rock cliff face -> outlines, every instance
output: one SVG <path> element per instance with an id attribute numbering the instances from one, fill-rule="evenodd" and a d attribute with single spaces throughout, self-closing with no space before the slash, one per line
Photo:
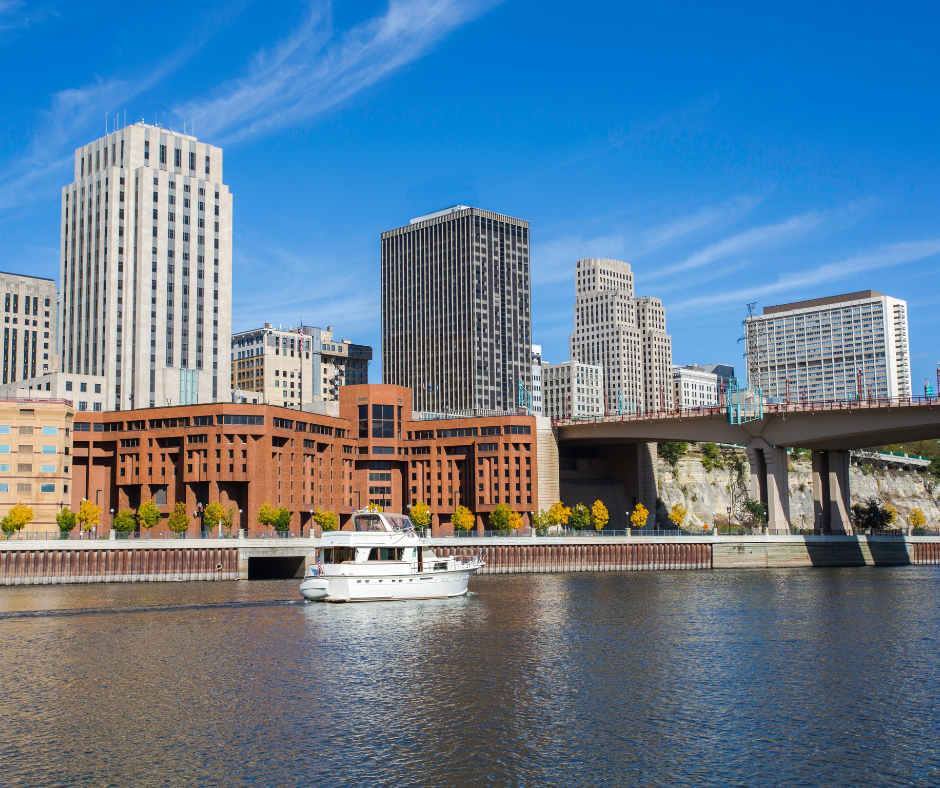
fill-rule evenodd
<path id="1" fill-rule="evenodd" d="M 731 485 L 735 478 L 730 468 L 735 456 L 743 460 L 746 480 L 748 471 L 747 458 L 743 451 L 723 450 L 722 462 L 725 467 L 706 471 L 696 447 L 690 447 L 690 452 L 679 460 L 675 469 L 659 458 L 656 463 L 659 496 L 668 510 L 678 502 L 688 510 L 685 525 L 700 526 L 715 523 L 716 515 L 725 520 L 731 501 Z M 861 468 L 852 466 L 850 470 L 850 487 L 852 503 L 859 503 L 874 496 L 882 505 L 889 504 L 898 510 L 897 527 L 907 526 L 910 512 L 917 507 L 923 511 L 929 527 L 937 527 L 940 517 L 938 502 L 940 484 L 929 474 L 895 470 L 877 470 L 867 473 Z M 791 523 L 799 527 L 812 528 L 814 516 L 811 466 L 808 457 L 806 461 L 791 461 L 789 478 Z"/>

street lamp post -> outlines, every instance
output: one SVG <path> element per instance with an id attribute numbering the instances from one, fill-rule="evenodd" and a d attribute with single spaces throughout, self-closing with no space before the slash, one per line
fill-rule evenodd
<path id="1" fill-rule="evenodd" d="M 728 520 L 729 536 L 732 532 L 732 522 L 731 517 L 732 513 L 732 509 L 729 505 L 729 507 L 727 507 L 728 516 Z"/>

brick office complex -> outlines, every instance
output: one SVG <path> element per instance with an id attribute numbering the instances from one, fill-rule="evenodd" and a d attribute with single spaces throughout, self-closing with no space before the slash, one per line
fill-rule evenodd
<path id="1" fill-rule="evenodd" d="M 270 405 L 220 403 L 107 413 L 81 413 L 74 426 L 72 502 L 77 507 L 83 497 L 97 502 L 103 512 L 136 506 L 152 497 L 167 517 L 177 501 L 184 501 L 191 516 L 199 503 L 217 502 L 242 509 L 240 527 L 257 531 L 256 512 L 263 502 L 287 507 L 293 512 L 292 529 L 311 527 L 311 512 L 318 507 L 338 513 L 343 525 L 354 510 L 374 501 L 391 511 L 407 511 L 409 502 L 425 501 L 431 508 L 435 524 L 447 521 L 457 505 L 464 505 L 477 515 L 477 527 L 485 526 L 484 517 L 502 502 L 525 516 L 539 508 L 537 452 L 538 431 L 535 417 L 523 415 L 412 421 L 411 390 L 391 385 L 341 386 L 339 419 Z M 194 519 L 190 530 L 199 530 Z"/>

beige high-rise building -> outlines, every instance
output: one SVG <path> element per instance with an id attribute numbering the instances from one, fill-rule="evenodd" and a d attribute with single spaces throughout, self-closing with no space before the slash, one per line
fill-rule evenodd
<path id="1" fill-rule="evenodd" d="M 141 122 L 115 131 L 76 150 L 73 182 L 62 190 L 58 368 L 47 376 L 23 381 L 27 389 L 70 400 L 76 383 L 101 396 L 92 403 L 103 411 L 230 400 L 232 196 L 223 181 L 222 149 L 198 141 L 195 137 Z"/>
<path id="2" fill-rule="evenodd" d="M 602 367 L 604 371 L 604 390 L 606 412 L 633 412 L 659 409 L 672 401 L 671 360 L 671 338 L 665 331 L 665 313 L 660 299 L 634 296 L 634 279 L 630 265 L 624 262 L 605 258 L 585 258 L 576 262 L 575 332 L 570 335 L 570 353 L 573 360 Z"/>
<path id="3" fill-rule="evenodd" d="M 325 330 L 317 327 L 275 328 L 266 323 L 263 328 L 239 333 L 232 336 L 231 387 L 238 401 L 281 405 L 298 409 L 316 402 L 338 402 L 340 386 L 368 383 L 368 369 L 372 356 L 372 347 L 354 343 L 347 339 L 335 339 L 332 325 Z"/>
<path id="4" fill-rule="evenodd" d="M 542 416 L 565 419 L 589 418 L 603 416 L 604 374 L 603 367 L 571 361 L 555 364 L 542 363 L 541 372 L 543 397 Z"/>
<path id="5" fill-rule="evenodd" d="M 0 517 L 4 517 L 12 506 L 22 503 L 32 507 L 35 519 L 23 529 L 28 532 L 53 532 L 57 530 L 55 516 L 62 507 L 71 504 L 69 488 L 72 475 L 72 431 L 74 411 L 68 404 L 58 401 L 19 403 L 0 401 Z"/>
<path id="6" fill-rule="evenodd" d="M 57 369 L 56 348 L 57 289 L 54 280 L 11 273 L 0 272 L 0 291 L 4 299 L 4 323 L 2 357 L 2 386 L 44 375 Z"/>

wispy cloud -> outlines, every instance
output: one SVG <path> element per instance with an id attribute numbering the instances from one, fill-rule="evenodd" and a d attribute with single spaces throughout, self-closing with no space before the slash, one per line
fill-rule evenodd
<path id="1" fill-rule="evenodd" d="M 303 122 L 332 107 L 421 57 L 453 30 L 481 15 L 500 0 L 392 0 L 384 14 L 357 25 L 337 38 L 333 37 L 328 4 L 319 3 L 312 9 L 308 18 L 293 34 L 270 50 L 259 53 L 254 59 L 246 76 L 220 87 L 212 99 L 189 102 L 175 109 L 179 119 L 194 120 L 201 136 L 210 136 L 219 144 L 229 144 Z"/>
<path id="2" fill-rule="evenodd" d="M 607 257 L 630 262 L 658 252 L 699 233 L 736 219 L 756 207 L 761 199 L 752 197 L 739 197 L 720 205 L 707 207 L 664 221 L 644 230 L 625 228 L 615 232 L 594 235 L 580 234 L 566 234 L 542 244 L 536 244 L 533 253 L 533 276 L 536 284 L 548 284 L 568 280 L 573 281 L 575 260 L 588 257 Z M 612 217 L 605 217 L 604 223 L 609 224 Z"/>
<path id="3" fill-rule="evenodd" d="M 27 9 L 23 0 L 0 0 L 0 35 L 7 31 L 26 27 L 39 22 L 55 14 L 47 9 L 33 7 Z"/>
<path id="4" fill-rule="evenodd" d="M 845 279 L 854 279 L 857 287 L 858 275 L 865 272 L 893 267 L 940 255 L 940 238 L 894 244 L 869 252 L 790 274 L 782 275 L 774 282 L 758 286 L 718 292 L 668 305 L 671 313 L 693 312 L 698 309 L 713 309 L 717 306 L 732 303 L 740 304 L 770 296 L 778 300 L 793 294 L 812 293 L 812 288 Z"/>
<path id="5" fill-rule="evenodd" d="M 235 267 L 236 281 L 242 272 L 250 272 L 250 288 L 235 282 L 233 306 L 233 327 L 236 331 L 254 328 L 273 320 L 296 326 L 301 320 L 321 326 L 334 325 L 344 335 L 377 329 L 379 324 L 380 297 L 377 279 L 368 270 L 369 261 L 344 260 L 341 264 L 334 260 L 312 259 L 312 255 L 265 244 L 262 252 L 252 249 L 238 254 Z"/>
<path id="6" fill-rule="evenodd" d="M 802 236 L 819 225 L 823 219 L 823 214 L 813 212 L 789 218 L 780 223 L 748 229 L 723 240 L 711 244 L 689 256 L 680 263 L 660 268 L 650 274 L 650 278 L 659 278 L 687 270 L 704 266 L 735 255 L 772 249 Z"/>

